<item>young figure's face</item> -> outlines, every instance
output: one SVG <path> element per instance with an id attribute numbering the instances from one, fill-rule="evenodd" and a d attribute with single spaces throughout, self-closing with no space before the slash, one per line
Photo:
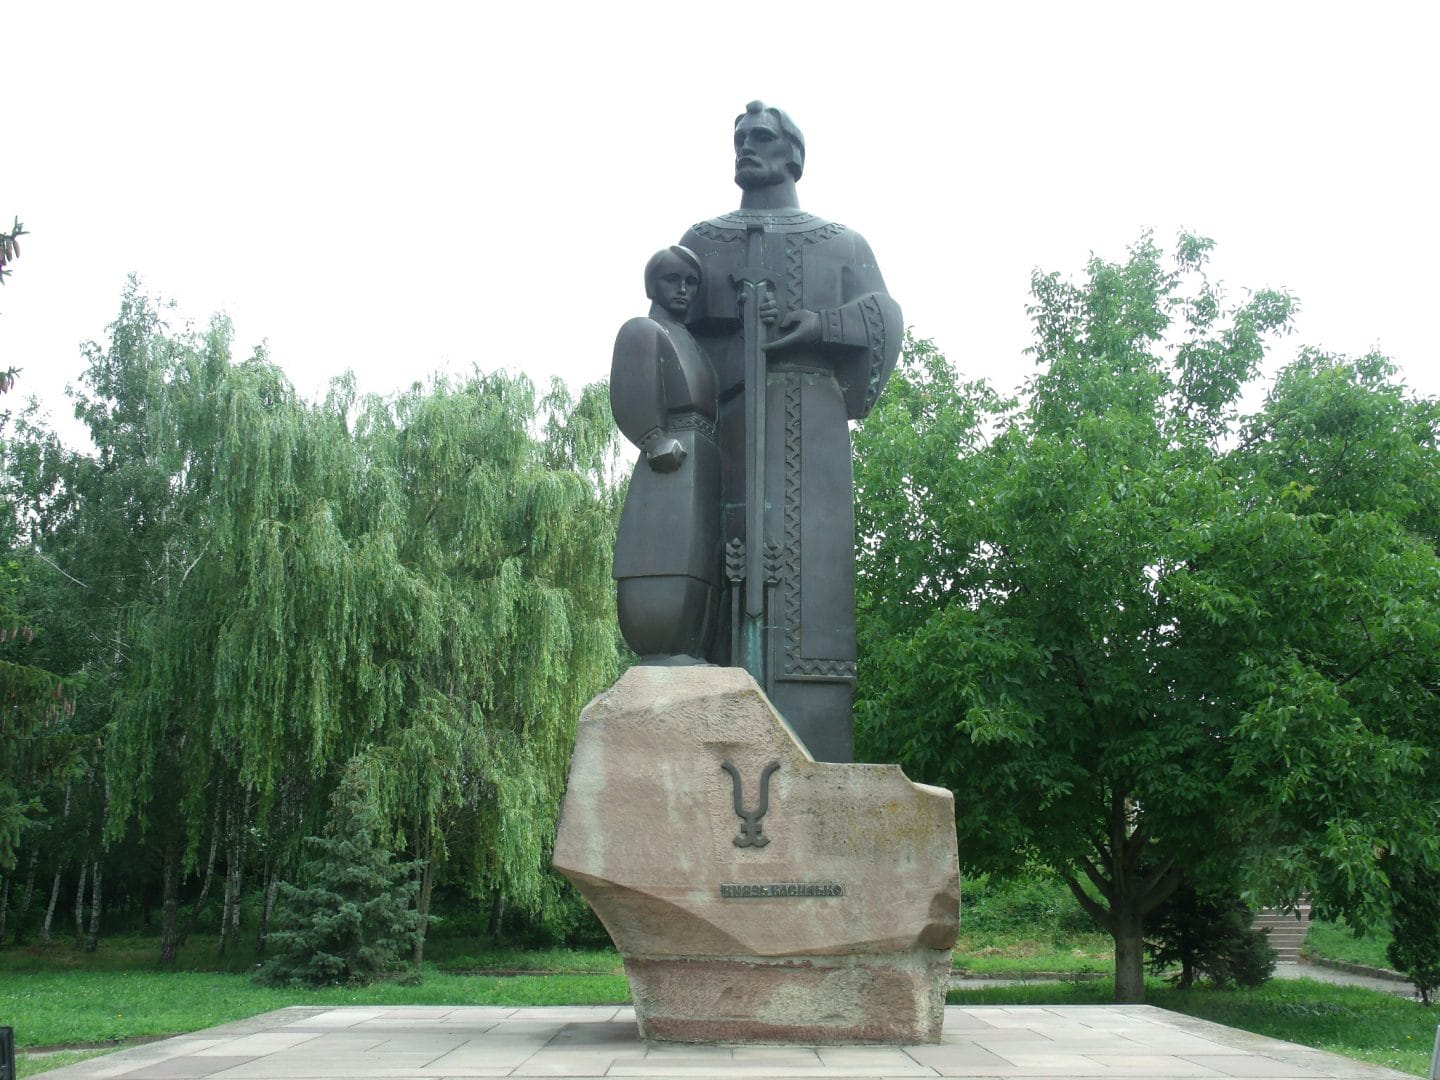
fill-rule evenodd
<path id="1" fill-rule="evenodd" d="M 655 294 L 653 300 L 677 319 L 682 321 L 699 287 L 699 277 L 694 268 L 681 257 L 671 254 L 662 260 L 655 277 Z"/>

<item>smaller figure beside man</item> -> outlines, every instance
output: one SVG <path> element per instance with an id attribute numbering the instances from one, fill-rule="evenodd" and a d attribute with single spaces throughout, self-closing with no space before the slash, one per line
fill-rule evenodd
<path id="1" fill-rule="evenodd" d="M 623 435 L 640 448 L 622 513 L 613 567 L 620 627 L 627 644 L 649 664 L 702 664 L 712 641 L 720 580 L 720 458 L 716 438 L 717 396 L 712 365 L 683 324 L 701 282 L 700 262 L 688 248 L 673 246 L 657 252 L 646 265 L 644 279 L 651 306 L 648 316 L 628 320 L 618 333 L 613 355 L 610 383 L 612 412 Z"/>

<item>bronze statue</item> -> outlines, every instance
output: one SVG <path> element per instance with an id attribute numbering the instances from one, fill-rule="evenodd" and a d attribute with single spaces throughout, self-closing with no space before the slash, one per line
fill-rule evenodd
<path id="1" fill-rule="evenodd" d="M 699 590 L 687 618 L 715 604 L 701 637 L 708 661 L 749 669 L 814 757 L 845 762 L 853 758 L 851 703 L 855 674 L 854 533 L 852 468 L 848 421 L 868 414 L 898 358 L 903 331 L 899 307 L 889 296 L 871 250 L 858 232 L 799 210 L 795 187 L 804 169 L 804 137 L 784 112 L 755 101 L 735 122 L 736 183 L 742 190 L 740 209 L 694 225 L 681 242 L 698 259 L 697 294 L 685 306 L 685 321 L 712 369 L 719 450 L 715 591 Z M 632 592 L 650 560 L 660 560 L 658 535 L 636 532 L 628 500 L 617 549 L 616 576 Z M 688 495 L 673 504 L 696 516 L 672 527 L 697 536 L 710 528 L 700 492 L 708 482 L 697 470 Z M 708 585 L 711 579 L 693 566 L 683 574 Z"/>

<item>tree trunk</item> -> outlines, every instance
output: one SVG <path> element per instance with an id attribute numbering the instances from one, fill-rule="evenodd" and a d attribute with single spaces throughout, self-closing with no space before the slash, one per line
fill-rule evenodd
<path id="1" fill-rule="evenodd" d="M 200 893 L 192 910 L 192 915 L 185 929 L 179 936 L 177 948 L 182 948 L 188 938 L 197 928 L 211 888 L 220 832 L 219 809 L 218 804 L 212 827 L 212 836 Z"/>
<path id="2" fill-rule="evenodd" d="M 269 932 L 269 918 L 275 909 L 275 891 L 279 884 L 279 877 L 276 870 L 274 857 L 265 861 L 265 868 L 261 872 L 261 916 L 255 929 L 255 956 L 262 956 L 265 952 L 265 937 Z"/>
<path id="3" fill-rule="evenodd" d="M 162 867 L 163 896 L 162 905 L 160 964 L 172 965 L 177 961 L 179 951 L 178 928 L 178 904 L 180 851 L 178 841 L 172 837 L 165 843 Z"/>
<path id="4" fill-rule="evenodd" d="M 1182 970 L 1178 984 L 1178 988 L 1182 990 L 1187 990 L 1193 988 L 1196 976 L 1196 970 L 1192 959 L 1188 957 L 1182 959 Z"/>
<path id="5" fill-rule="evenodd" d="M 8 902 L 11 883 L 11 879 L 8 877 L 3 879 L 3 885 L 0 885 L 0 946 L 3 946 L 8 912 Z"/>
<path id="6" fill-rule="evenodd" d="M 1174 866 L 1174 858 L 1152 859 L 1152 866 L 1141 865 L 1149 847 L 1148 829 L 1138 814 L 1135 803 L 1118 788 L 1110 794 L 1109 836 L 1094 841 L 1094 858 L 1079 858 L 1077 865 L 1105 902 L 1088 895 L 1077 875 L 1065 874 L 1064 879 L 1077 901 L 1112 938 L 1115 946 L 1115 1000 L 1120 1003 L 1143 1003 L 1145 996 L 1143 918 L 1174 892 L 1183 876 Z"/>
<path id="7" fill-rule="evenodd" d="M 54 913 L 57 905 L 62 876 L 63 862 L 57 858 L 56 870 L 52 884 L 52 888 L 46 915 L 42 929 L 42 944 L 48 945 L 51 940 L 51 932 Z M 67 782 L 62 812 L 62 823 L 68 819 L 71 805 L 71 785 Z"/>
<path id="8" fill-rule="evenodd" d="M 57 868 L 53 880 L 48 904 L 41 934 L 41 942 L 46 945 L 50 944 L 53 918 L 57 906 L 62 878 L 62 870 Z"/>
<path id="9" fill-rule="evenodd" d="M 1121 1003 L 1143 1003 L 1145 998 L 1143 920 L 1139 915 L 1131 912 L 1114 912 L 1112 935 L 1115 947 L 1115 1001 Z"/>
<path id="10" fill-rule="evenodd" d="M 229 865 L 227 864 L 222 899 L 222 905 L 217 946 L 217 956 L 225 956 L 230 928 L 230 911 L 232 899 L 232 889 L 233 881 Z"/>
<path id="11" fill-rule="evenodd" d="M 433 860 L 426 857 L 423 861 L 420 885 L 417 895 L 416 904 L 418 918 L 412 958 L 414 967 L 417 974 L 422 971 L 424 946 L 428 922 L 433 881 Z"/>
<path id="12" fill-rule="evenodd" d="M 238 935 L 240 926 L 240 896 L 243 883 L 243 874 L 240 863 L 240 853 L 232 846 L 227 865 L 218 950 L 219 955 L 224 956 L 228 944 L 235 940 Z"/>
<path id="13" fill-rule="evenodd" d="M 229 927 L 229 938 L 233 941 L 238 940 L 241 925 L 242 913 L 243 880 L 244 876 L 243 867 L 243 845 L 236 851 L 236 860 L 233 875 L 234 882 L 233 886 Z"/>
<path id="14" fill-rule="evenodd" d="M 26 922 L 33 897 L 39 851 L 39 848 L 32 850 L 28 864 L 25 887 L 15 913 L 14 940 L 17 945 L 23 943 Z M 0 942 L 3 942 L 4 933 L 3 926 L 3 917 L 0 917 Z"/>
<path id="15" fill-rule="evenodd" d="M 100 923 L 102 896 L 101 888 L 102 884 L 102 864 L 98 859 L 93 862 L 91 877 L 92 884 L 91 893 L 91 911 L 89 928 L 85 946 L 86 951 L 93 952 L 97 950 Z"/>
<path id="16" fill-rule="evenodd" d="M 245 834 L 250 806 L 250 794 L 247 790 L 243 805 L 228 816 L 227 875 L 218 952 L 223 956 L 228 943 L 238 939 L 241 919 L 241 896 L 243 888 L 243 863 L 245 851 Z"/>
<path id="17" fill-rule="evenodd" d="M 87 878 L 88 866 L 82 861 L 80 865 L 80 871 L 74 906 L 74 944 L 77 949 L 82 948 L 84 939 L 83 928 L 85 886 Z"/>
<path id="18" fill-rule="evenodd" d="M 264 951 L 269 928 L 275 908 L 280 880 L 278 869 L 278 865 L 271 865 L 269 872 L 269 879 L 264 889 L 261 921 L 257 937 L 257 946 L 260 951 Z"/>
<path id="19" fill-rule="evenodd" d="M 489 934 L 491 942 L 495 944 L 499 943 L 503 920 L 505 901 L 501 890 L 498 886 L 493 890 L 489 923 Z"/>

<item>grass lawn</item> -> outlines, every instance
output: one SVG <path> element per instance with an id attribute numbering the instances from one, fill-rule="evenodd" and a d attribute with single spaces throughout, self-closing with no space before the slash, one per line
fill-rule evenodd
<path id="1" fill-rule="evenodd" d="M 990 934 L 966 930 L 957 941 L 954 957 L 954 968 L 959 975 L 1021 974 L 1043 972 L 1079 975 L 1113 973 L 1114 962 L 1113 941 L 1107 935 L 1092 933 L 1075 933 L 1052 938 L 1037 938 L 1018 932 Z"/>
<path id="2" fill-rule="evenodd" d="M 985 875 L 964 879 L 961 933 L 955 947 L 954 966 L 957 973 L 971 975 L 1017 974 L 1041 972 L 1073 974 L 1111 973 L 1114 965 L 1113 941 L 1108 935 L 1098 931 L 1058 879 L 1039 874 L 1017 881 L 993 881 Z"/>
<path id="3" fill-rule="evenodd" d="M 190 1031 L 294 1004 L 609 1004 L 628 1000 L 628 989 L 622 976 L 607 974 L 464 976 L 431 969 L 420 986 L 379 985 L 366 988 L 317 990 L 262 988 L 239 973 L 78 970 L 18 971 L 6 963 L 0 983 L 0 1014 L 16 1027 L 21 1047 L 98 1041 Z M 1277 980 L 1255 990 L 1177 990 L 1156 981 L 1149 986 L 1149 1004 L 1423 1076 L 1427 1074 L 1438 1012 L 1403 999 L 1372 991 L 1302 980 Z M 1113 984 L 1107 979 L 1083 982 L 1030 984 L 950 991 L 949 1001 L 956 1004 L 1107 1004 L 1112 1000 Z M 21 1054 L 20 1076 L 28 1076 L 82 1059 L 87 1053 L 30 1059 Z"/>
<path id="4" fill-rule="evenodd" d="M 629 1001 L 628 986 L 622 975 L 463 976 L 431 970 L 417 987 L 386 983 L 357 988 L 276 988 L 257 986 L 247 976 L 220 972 L 90 972 L 68 971 L 6 976 L 0 988 L 0 1013 L 15 1027 L 21 1047 L 91 1042 L 191 1031 L 292 1005 L 409 1004 L 502 1004 L 506 1005 L 605 1004 Z"/>
<path id="5" fill-rule="evenodd" d="M 1391 939 L 1389 927 L 1383 926 L 1369 929 L 1358 938 L 1354 931 L 1344 924 L 1316 920 L 1312 923 L 1306 937 L 1305 952 L 1312 956 L 1388 969 L 1394 968 L 1386 955 L 1386 949 Z"/>
<path id="6" fill-rule="evenodd" d="M 156 971 L 154 938 L 122 937 L 104 940 L 97 952 L 90 955 L 64 944 L 0 950 L 0 1017 L 16 1030 L 21 1077 L 94 1056 L 95 1052 L 28 1058 L 24 1048 L 104 1042 L 192 1031 L 292 1005 L 405 1004 L 609 1004 L 629 1001 L 628 986 L 613 950 L 501 950 L 456 952 L 428 965 L 424 981 L 413 986 L 384 983 L 362 988 L 273 988 L 256 985 L 249 976 L 256 963 L 253 954 L 231 952 L 217 958 L 214 939 L 194 939 L 186 948 L 176 971 Z M 466 972 L 505 972 L 501 974 L 461 974 L 450 966 Z"/>
<path id="7" fill-rule="evenodd" d="M 405 1004 L 608 1004 L 628 1001 L 628 988 L 614 950 L 534 950 L 477 948 L 474 936 L 431 938 L 423 983 L 319 990 L 261 987 L 250 979 L 258 958 L 243 948 L 218 956 L 214 936 L 193 936 L 174 971 L 158 972 L 156 938 L 124 935 L 104 939 L 98 952 L 89 955 L 65 945 L 0 949 L 0 1019 L 16 1028 L 22 1077 L 57 1068 L 103 1051 L 78 1051 L 35 1059 L 22 1054 L 26 1047 L 84 1044 L 192 1031 L 290 1005 Z M 965 915 L 955 957 L 956 971 L 974 974 L 1039 972 L 1104 973 L 1096 980 L 952 990 L 949 1001 L 958 1004 L 1100 1004 L 1113 1000 L 1111 939 L 1089 928 L 1063 887 L 1053 880 L 995 883 L 967 880 Z M 1440 1011 L 1382 993 L 1303 980 L 1276 980 L 1256 990 L 1178 990 L 1154 980 L 1149 989 L 1150 1004 L 1422 1076 L 1426 1075 Z M 1319 954 L 1383 967 L 1384 936 L 1357 939 L 1345 928 L 1317 922 L 1308 944 Z"/>

